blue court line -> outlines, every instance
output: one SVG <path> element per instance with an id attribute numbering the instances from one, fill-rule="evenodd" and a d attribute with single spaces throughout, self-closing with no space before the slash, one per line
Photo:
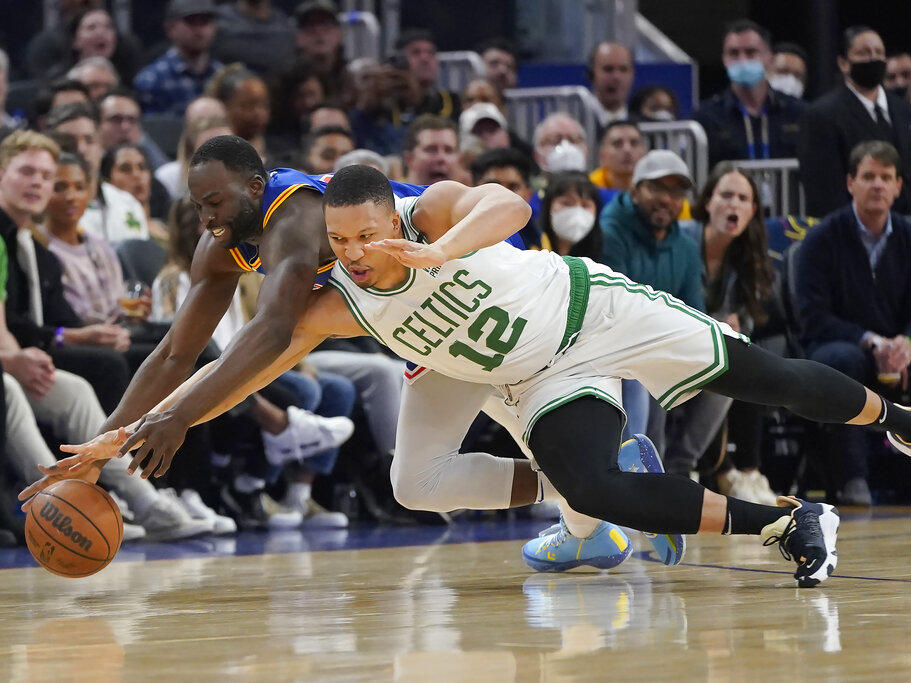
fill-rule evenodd
<path id="1" fill-rule="evenodd" d="M 678 566 L 684 567 L 705 568 L 721 569 L 725 570 L 760 573 L 771 574 L 778 574 L 793 577 L 793 573 L 789 571 L 739 567 L 726 565 L 693 563 L 681 562 Z M 911 583 L 911 579 L 874 577 L 850 575 L 832 574 L 829 578 L 864 580 L 870 581 L 891 582 Z M 663 564 L 660 559 L 652 555 L 652 551 L 641 551 L 632 554 L 638 559 L 649 562 L 659 563 Z"/>

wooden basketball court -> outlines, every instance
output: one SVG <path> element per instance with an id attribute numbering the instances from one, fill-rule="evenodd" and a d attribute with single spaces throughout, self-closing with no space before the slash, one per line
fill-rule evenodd
<path id="1" fill-rule="evenodd" d="M 212 543 L 207 554 L 187 543 L 184 558 L 150 561 L 128 545 L 113 564 L 89 579 L 65 580 L 33 567 L 0 570 L 0 681 L 34 681 L 174 679 L 291 681 L 295 680 L 498 681 L 637 680 L 911 679 L 911 549 L 908 544 L 911 509 L 877 509 L 874 517 L 844 516 L 839 541 L 840 562 L 835 576 L 818 589 L 798 590 L 777 548 L 763 548 L 755 537 L 691 537 L 683 567 L 666 568 L 642 551 L 608 573 L 533 574 L 520 560 L 521 541 L 451 543 L 452 531 L 437 530 L 434 544 L 308 552 L 307 547 L 348 547 L 347 531 L 319 544 L 298 532 L 271 535 L 259 555 L 218 555 L 232 550 L 231 540 Z"/>

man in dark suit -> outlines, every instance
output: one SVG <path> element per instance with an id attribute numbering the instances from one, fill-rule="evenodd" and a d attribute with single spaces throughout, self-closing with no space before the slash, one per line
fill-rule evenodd
<path id="1" fill-rule="evenodd" d="M 798 147 L 801 175 L 806 194 L 806 206 L 808 215 L 821 217 L 843 206 L 850 200 L 844 184 L 850 151 L 859 143 L 866 140 L 882 140 L 894 145 L 904 163 L 904 185 L 894 207 L 899 213 L 911 213 L 911 174 L 908 169 L 911 164 L 911 108 L 908 103 L 888 92 L 881 86 L 885 72 L 885 48 L 879 35 L 868 26 L 850 27 L 845 31 L 842 53 L 838 58 L 838 65 L 845 78 L 844 82 L 812 104 L 804 114 L 801 124 L 802 135 Z"/>
<path id="2" fill-rule="evenodd" d="M 901 162 L 894 146 L 882 141 L 866 141 L 850 152 L 847 185 L 853 201 L 827 216 L 817 227 L 809 232 L 800 249 L 797 272 L 797 291 L 804 342 L 810 359 L 830 366 L 887 395 L 907 391 L 911 346 L 911 223 L 891 208 L 902 189 Z M 836 428 L 839 432 L 834 442 L 842 453 L 845 472 L 842 503 L 870 505 L 871 497 L 867 481 L 867 461 L 871 446 L 864 436 L 858 439 L 850 429 Z"/>

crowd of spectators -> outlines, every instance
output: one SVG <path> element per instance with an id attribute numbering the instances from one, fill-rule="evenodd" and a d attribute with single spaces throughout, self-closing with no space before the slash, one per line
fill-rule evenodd
<path id="1" fill-rule="evenodd" d="M 888 51 L 875 30 L 862 26 L 847 29 L 836 65 L 842 82 L 814 102 L 807 102 L 807 53 L 795 43 L 775 43 L 766 29 L 746 19 L 726 27 L 719 52 L 730 86 L 699 103 L 691 117 L 706 129 L 711 175 L 697 188 L 692 169 L 673 151 L 650 148 L 640 123 L 677 120 L 681 107 L 674 89 L 655 81 L 632 92 L 636 71 L 633 48 L 613 42 L 596 45 L 587 64 L 591 91 L 599 104 L 597 140 L 570 113 L 551 113 L 523 140 L 507 116 L 507 91 L 518 86 L 519 53 L 509 41 L 497 39 L 476 46 L 486 72 L 457 93 L 441 85 L 436 41 L 428 30 L 405 30 L 387 58 L 346 61 L 339 10 L 330 0 L 306 0 L 288 15 L 269 1 L 170 0 L 164 15 L 165 44 L 147 53 L 133 34 L 119 32 L 102 0 L 60 0 L 61 21 L 31 38 L 20 75 L 42 84 L 26 107 L 11 113 L 5 105 L 11 71 L 8 55 L 0 49 L 0 355 L 4 369 L 0 525 L 22 539 L 9 494 L 53 460 L 55 444 L 88 440 L 120 399 L 133 373 L 162 337 L 189 288 L 189 265 L 201 229 L 185 190 L 192 152 L 213 136 L 235 134 L 251 143 L 270 167 L 286 166 L 321 175 L 352 163 L 370 164 L 395 180 L 422 185 L 453 179 L 467 184 L 500 183 L 532 204 L 532 218 L 520 234 L 527 247 L 593 258 L 643 284 L 664 291 L 770 347 L 787 332 L 799 341 L 779 350 L 824 362 L 897 399 L 907 395 L 911 345 L 911 223 L 902 215 L 911 212 L 911 54 Z M 213 423 L 192 429 L 171 473 L 155 486 L 115 465 L 106 467 L 101 483 L 113 491 L 126 516 L 128 538 L 171 539 L 248 527 L 346 526 L 348 514 L 352 483 L 372 516 L 402 521 L 408 514 L 392 500 L 387 476 L 394 443 L 403 363 L 367 341 L 332 340 L 296 368 Z M 693 477 L 708 461 L 719 490 L 766 503 L 775 495 L 762 467 L 764 410 L 706 394 L 667 414 L 632 378 L 622 386 L 629 433 L 647 432 L 660 447 L 670 473 Z M 789 253 L 796 276 L 785 283 L 782 265 L 770 257 L 764 187 L 730 161 L 798 158 L 808 216 L 821 221 Z M 841 502 L 870 505 L 874 442 L 857 431 L 831 429 L 829 461 Z M 216 356 L 252 313 L 258 288 L 257 275 L 245 276 L 201 363 Z"/>

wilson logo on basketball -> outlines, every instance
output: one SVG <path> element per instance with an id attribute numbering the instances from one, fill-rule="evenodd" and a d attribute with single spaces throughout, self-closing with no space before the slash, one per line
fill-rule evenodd
<path id="1" fill-rule="evenodd" d="M 93 544 L 78 531 L 73 529 L 71 522 L 71 518 L 62 514 L 54 503 L 47 501 L 40 510 L 40 516 L 51 523 L 52 526 L 62 534 L 70 539 L 84 550 L 89 550 Z"/>

